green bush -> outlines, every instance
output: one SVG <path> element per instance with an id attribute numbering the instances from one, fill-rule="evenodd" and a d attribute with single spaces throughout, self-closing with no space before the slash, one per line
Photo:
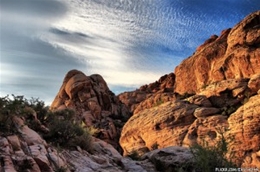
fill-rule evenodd
<path id="1" fill-rule="evenodd" d="M 228 150 L 228 144 L 229 144 L 222 134 L 221 136 L 221 140 L 214 146 L 210 146 L 209 147 L 208 142 L 204 141 L 204 144 L 202 145 L 197 144 L 192 146 L 190 149 L 193 155 L 195 171 L 202 172 L 210 172 L 215 171 L 216 167 L 222 168 L 220 167 L 231 168 L 235 168 L 236 166 L 231 160 L 226 157 Z M 234 158 L 230 157 L 228 157 L 232 159 Z"/>
<path id="2" fill-rule="evenodd" d="M 75 113 L 71 110 L 65 109 L 65 110 L 49 113 L 47 119 L 46 118 L 47 124 L 48 129 L 49 128 L 50 132 L 47 134 L 43 135 L 44 139 L 45 139 L 55 145 L 58 146 L 69 148 L 73 148 L 74 147 L 79 146 L 83 149 L 90 151 L 91 149 L 91 136 L 88 131 L 86 131 L 76 119 L 75 117 Z"/>
<path id="3" fill-rule="evenodd" d="M 39 119 L 40 120 L 46 118 L 44 117 L 47 113 L 48 109 L 49 108 L 45 107 L 44 102 L 43 102 L 38 99 L 33 98 L 30 100 L 25 99 L 24 96 L 18 96 L 12 95 L 11 99 L 8 94 L 7 96 L 3 97 L 0 98 L 0 135 L 10 135 L 16 133 L 17 131 L 12 121 L 13 116 L 18 116 L 24 118 L 25 122 L 26 125 L 35 130 L 37 130 L 37 126 L 39 126 L 39 121 L 37 122 L 33 117 L 34 110 L 36 112 Z"/>
<path id="4" fill-rule="evenodd" d="M 140 157 L 139 153 L 135 150 L 131 151 L 127 156 L 128 157 L 132 159 L 132 160 L 136 160 L 136 161 L 140 160 L 141 157 Z"/>
<path id="5" fill-rule="evenodd" d="M 82 149 L 89 150 L 91 149 L 91 135 L 81 127 L 79 120 L 75 114 L 74 111 L 67 109 L 60 111 L 52 112 L 45 106 L 44 102 L 38 99 L 33 98 L 29 100 L 25 99 L 24 96 L 18 96 L 12 95 L 12 99 L 8 95 L 0 98 L 0 136 L 5 136 L 9 135 L 18 134 L 18 132 L 12 120 L 13 116 L 18 116 L 23 118 L 26 125 L 38 132 L 42 135 L 47 142 L 51 142 L 55 145 L 59 145 L 65 147 L 70 147 L 80 146 Z M 49 128 L 49 133 L 41 133 L 40 126 L 42 123 Z M 38 120 L 35 119 L 32 113 L 34 113 L 36 112 Z"/>

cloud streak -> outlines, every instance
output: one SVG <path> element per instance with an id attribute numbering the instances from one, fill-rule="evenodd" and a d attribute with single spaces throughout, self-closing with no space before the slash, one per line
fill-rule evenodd
<path id="1" fill-rule="evenodd" d="M 0 92 L 1 96 L 13 93 L 17 93 L 35 97 L 39 97 L 50 103 L 58 90 L 65 74 L 69 70 L 75 68 L 83 71 L 88 75 L 95 73 L 101 74 L 108 83 L 109 87 L 116 93 L 136 88 L 143 84 L 155 81 L 162 75 L 170 72 L 185 58 L 192 54 L 196 47 L 213 34 L 218 34 L 223 29 L 231 27 L 245 17 L 249 13 L 259 9 L 260 4 L 258 0 L 237 1 L 231 0 L 163 0 L 159 1 L 151 0 L 68 0 L 54 0 L 50 1 L 40 0 L 33 1 L 29 0 L 0 0 L 1 20 L 1 67 L 0 80 L 1 88 Z"/>

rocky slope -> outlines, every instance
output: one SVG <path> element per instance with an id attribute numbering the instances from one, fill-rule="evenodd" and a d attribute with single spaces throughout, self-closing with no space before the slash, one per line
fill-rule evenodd
<path id="1" fill-rule="evenodd" d="M 260 168 L 260 143 L 259 117 L 260 113 L 259 109 L 260 67 L 260 10 L 248 16 L 231 29 L 224 30 L 219 37 L 214 35 L 202 45 L 198 47 L 195 53 L 190 57 L 184 60 L 175 70 L 171 83 L 170 87 L 173 91 L 167 92 L 167 99 L 155 104 L 158 93 L 160 96 L 164 89 L 146 93 L 149 97 L 142 96 L 143 100 L 127 102 L 127 100 L 136 100 L 142 87 L 136 91 L 119 95 L 119 99 L 127 103 L 132 109 L 133 115 L 124 126 L 121 134 L 120 143 L 124 151 L 125 155 L 133 151 L 143 154 L 156 148 L 163 148 L 176 145 L 187 147 L 196 143 L 202 144 L 206 142 L 210 145 L 215 145 L 223 136 L 228 140 L 232 140 L 229 146 L 230 154 L 236 154 L 236 161 L 239 166 L 256 167 Z"/>
<path id="2" fill-rule="evenodd" d="M 98 171 L 103 172 L 119 172 L 126 171 L 133 172 L 156 171 L 154 166 L 146 159 L 138 163 L 128 158 L 122 157 L 114 147 L 107 143 L 99 139 L 93 138 L 92 143 L 92 149 L 91 153 L 81 149 L 78 146 L 78 150 L 70 150 L 58 147 L 55 147 L 45 141 L 38 133 L 27 126 L 22 118 L 16 116 L 12 119 L 19 132 L 15 134 L 10 134 L 6 136 L 0 136 L 0 171 L 7 172 L 52 172 L 56 171 L 69 172 L 75 171 L 80 172 L 94 172 Z"/>

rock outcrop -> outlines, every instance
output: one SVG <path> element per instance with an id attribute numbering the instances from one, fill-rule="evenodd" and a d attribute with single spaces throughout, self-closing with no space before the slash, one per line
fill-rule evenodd
<path id="1" fill-rule="evenodd" d="M 230 142 L 229 147 L 230 155 L 234 155 L 233 159 L 239 166 L 248 167 L 260 167 L 259 147 L 260 143 L 259 122 L 259 109 L 260 105 L 258 104 L 260 83 L 260 11 L 251 14 L 231 29 L 224 30 L 219 37 L 214 35 L 197 49 L 193 55 L 185 60 L 176 68 L 171 87 L 174 90 L 166 93 L 173 96 L 158 104 L 151 103 L 160 91 L 155 92 L 149 98 L 144 96 L 142 101 L 130 103 L 131 109 L 134 113 L 124 126 L 121 134 L 120 143 L 126 155 L 134 151 L 143 154 L 157 148 L 165 148 L 169 146 L 182 146 L 187 147 L 196 144 L 202 144 L 207 142 L 208 146 L 214 146 L 223 136 Z M 138 91 L 121 94 L 119 97 L 121 100 L 136 97 Z"/>
<path id="2" fill-rule="evenodd" d="M 25 124 L 23 119 L 17 116 L 16 115 L 14 120 L 19 133 L 6 136 L 0 136 L 0 171 L 11 172 L 22 172 L 26 171 L 31 172 L 44 172 L 63 171 L 70 172 L 74 171 L 83 172 L 94 172 L 98 171 L 111 172 L 109 171 L 118 172 L 122 172 L 126 171 L 131 172 L 144 172 L 148 171 L 151 172 L 156 171 L 154 166 L 146 160 L 142 160 L 142 167 L 139 163 L 121 155 L 113 146 L 99 139 L 95 138 L 92 139 L 92 152 L 90 153 L 84 150 L 81 150 L 78 146 L 78 150 L 68 150 L 55 147 L 43 140 L 37 132 L 31 129 Z M 30 137 L 30 139 L 26 138 Z"/>
<path id="3" fill-rule="evenodd" d="M 196 95 L 180 100 L 167 102 L 155 107 L 143 110 L 133 115 L 124 126 L 121 134 L 120 143 L 124 151 L 124 155 L 132 154 L 130 152 L 138 152 L 140 155 L 158 148 L 165 148 L 171 146 L 181 146 L 188 147 L 198 143 L 203 145 L 206 141 L 209 146 L 213 146 L 220 141 L 223 135 L 228 141 L 233 138 L 229 148 L 236 154 L 236 159 L 238 164 L 249 167 L 259 167 L 259 147 L 260 143 L 259 122 L 259 94 L 248 87 L 253 83 L 255 84 L 250 86 L 254 88 L 259 84 L 253 76 L 251 80 L 236 79 L 232 79 L 212 84 L 207 87 L 201 92 L 207 95 Z M 216 86 L 216 90 L 212 91 L 213 86 Z"/>
<path id="4" fill-rule="evenodd" d="M 120 102 L 116 96 L 110 91 L 104 79 L 99 75 L 95 74 L 90 76 L 86 76 L 85 74 L 80 71 L 74 70 L 70 70 L 65 77 L 62 85 L 50 108 L 53 110 L 60 110 L 68 108 L 75 110 L 78 116 L 79 120 L 83 120 L 86 126 L 86 127 L 93 128 L 97 131 L 96 136 L 101 139 L 113 145 L 116 149 L 120 150 L 120 146 L 118 145 L 118 141 L 120 136 L 121 128 L 125 121 L 130 117 L 130 113 L 124 104 Z"/>
<path id="5" fill-rule="evenodd" d="M 197 93 L 200 88 L 215 82 L 227 79 L 231 79 L 248 78 L 255 74 L 260 72 L 260 63 L 259 59 L 260 53 L 260 11 L 251 14 L 231 29 L 224 30 L 218 38 L 216 35 L 213 36 L 197 49 L 193 55 L 186 59 L 179 65 L 176 68 L 174 72 L 176 76 L 175 83 L 175 92 L 180 94 L 189 93 Z"/>
<path id="6" fill-rule="evenodd" d="M 168 101 L 172 101 L 176 99 L 176 95 L 173 93 L 173 89 L 175 81 L 175 75 L 172 73 L 163 76 L 157 81 L 156 82 L 141 86 L 140 88 L 134 91 L 130 92 L 125 92 L 118 95 L 118 98 L 129 108 L 132 113 L 136 113 L 144 109 L 150 108 L 158 105 Z"/>
<path id="7" fill-rule="evenodd" d="M 230 149 L 234 152 L 236 152 L 238 157 L 242 157 L 245 161 L 243 161 L 243 166 L 256 166 L 260 169 L 260 124 L 259 126 L 260 120 L 260 94 L 257 94 L 257 95 L 250 97 L 245 104 L 238 109 L 233 113 L 231 115 L 228 119 L 229 126 L 229 130 L 226 134 L 226 136 L 232 139 L 233 139 L 232 145 L 230 145 Z"/>

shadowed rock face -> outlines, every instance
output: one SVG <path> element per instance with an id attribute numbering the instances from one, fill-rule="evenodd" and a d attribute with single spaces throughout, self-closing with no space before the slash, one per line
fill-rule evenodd
<path id="1" fill-rule="evenodd" d="M 251 14 L 231 29 L 224 30 L 218 38 L 216 35 L 213 36 L 198 48 L 194 54 L 188 58 L 184 60 L 181 64 L 176 67 L 175 72 L 176 77 L 175 82 L 175 92 L 182 94 L 187 93 L 197 93 L 200 88 L 211 83 L 227 79 L 237 78 L 247 78 L 252 76 L 252 75 L 260 72 L 260 59 L 259 61 L 260 53 L 260 19 L 260 11 Z"/>
<path id="2" fill-rule="evenodd" d="M 85 121 L 86 127 L 90 127 L 98 129 L 97 137 L 106 141 L 114 146 L 115 148 L 120 149 L 118 141 L 123 123 L 129 118 L 129 112 L 125 105 L 121 103 L 115 95 L 109 89 L 104 79 L 100 75 L 96 74 L 90 76 L 86 76 L 85 74 L 80 71 L 76 70 L 72 70 L 67 73 L 64 79 L 63 83 L 50 108 L 53 110 L 61 110 L 67 108 L 75 110 L 77 114 L 79 119 Z"/>

